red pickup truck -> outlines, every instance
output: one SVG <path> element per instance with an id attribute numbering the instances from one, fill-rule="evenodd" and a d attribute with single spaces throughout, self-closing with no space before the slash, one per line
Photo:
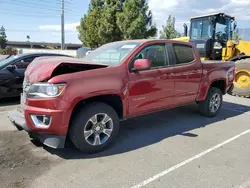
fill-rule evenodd
<path id="1" fill-rule="evenodd" d="M 102 46 L 93 51 L 81 60 L 73 58 L 61 57 L 37 58 L 27 68 L 23 85 L 23 93 L 21 97 L 21 104 L 19 108 L 9 112 L 8 118 L 18 129 L 27 131 L 31 138 L 37 139 L 46 145 L 55 148 L 61 148 L 65 146 L 66 141 L 71 141 L 79 150 L 89 153 L 99 152 L 109 146 L 117 136 L 119 129 L 119 121 L 129 118 L 196 102 L 201 114 L 208 117 L 216 116 L 220 110 L 222 102 L 222 96 L 229 90 L 233 83 L 235 68 L 233 62 L 220 62 L 213 61 L 201 62 L 197 49 L 190 43 L 168 40 L 134 40 L 110 43 Z"/>

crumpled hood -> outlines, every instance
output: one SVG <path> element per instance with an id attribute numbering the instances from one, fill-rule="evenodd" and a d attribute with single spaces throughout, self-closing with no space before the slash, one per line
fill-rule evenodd
<path id="1" fill-rule="evenodd" d="M 36 58 L 27 68 L 25 72 L 25 76 L 26 80 L 32 83 L 40 82 L 51 78 L 53 71 L 61 64 L 75 64 L 82 65 L 84 64 L 85 66 L 88 65 L 81 60 L 75 58 L 67 57 L 53 57 L 49 56 L 51 57 L 44 57 Z M 101 66 L 106 67 L 106 65 L 98 65 Z"/>

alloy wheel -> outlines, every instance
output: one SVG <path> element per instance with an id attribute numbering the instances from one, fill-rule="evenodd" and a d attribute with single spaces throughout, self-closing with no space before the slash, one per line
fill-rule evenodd
<path id="1" fill-rule="evenodd" d="M 87 142 L 91 145 L 95 146 L 104 144 L 108 140 L 112 133 L 113 129 L 113 120 L 107 114 L 103 113 L 100 113 L 96 114 L 89 119 L 85 125 L 84 130 L 84 137 Z"/>

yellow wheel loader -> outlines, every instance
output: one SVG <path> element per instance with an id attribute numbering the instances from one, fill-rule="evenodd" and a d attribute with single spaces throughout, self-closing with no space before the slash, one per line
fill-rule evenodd
<path id="1" fill-rule="evenodd" d="M 236 66 L 236 73 L 235 77 L 234 86 L 230 92 L 230 94 L 245 97 L 250 97 L 250 41 L 245 41 L 241 39 L 235 38 L 236 30 L 237 24 L 236 26 L 235 18 L 231 16 L 224 13 L 216 13 L 218 14 L 213 14 L 196 17 L 191 17 L 190 22 L 189 37 L 187 34 L 188 29 L 186 24 L 184 24 L 184 37 L 173 39 L 183 41 L 192 42 L 197 48 L 200 54 L 202 60 L 215 60 L 230 61 L 234 61 Z"/>

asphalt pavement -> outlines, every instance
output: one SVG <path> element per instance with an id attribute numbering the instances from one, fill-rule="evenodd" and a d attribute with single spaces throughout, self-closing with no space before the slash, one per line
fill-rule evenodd
<path id="1" fill-rule="evenodd" d="M 152 188 L 193 187 L 226 188 L 230 187 L 241 188 L 250 188 L 250 100 L 226 95 L 224 99 L 223 106 L 219 115 L 214 118 L 206 118 L 199 115 L 196 104 L 186 106 L 153 114 L 130 120 L 121 123 L 121 131 L 115 144 L 109 149 L 103 152 L 92 155 L 83 154 L 71 148 L 56 150 L 42 146 L 38 143 L 32 143 L 26 133 L 17 131 L 7 119 L 6 111 L 16 108 L 19 99 L 0 101 L 0 187 L 42 187 L 56 187 L 119 188 L 138 188 L 143 187 Z"/>

